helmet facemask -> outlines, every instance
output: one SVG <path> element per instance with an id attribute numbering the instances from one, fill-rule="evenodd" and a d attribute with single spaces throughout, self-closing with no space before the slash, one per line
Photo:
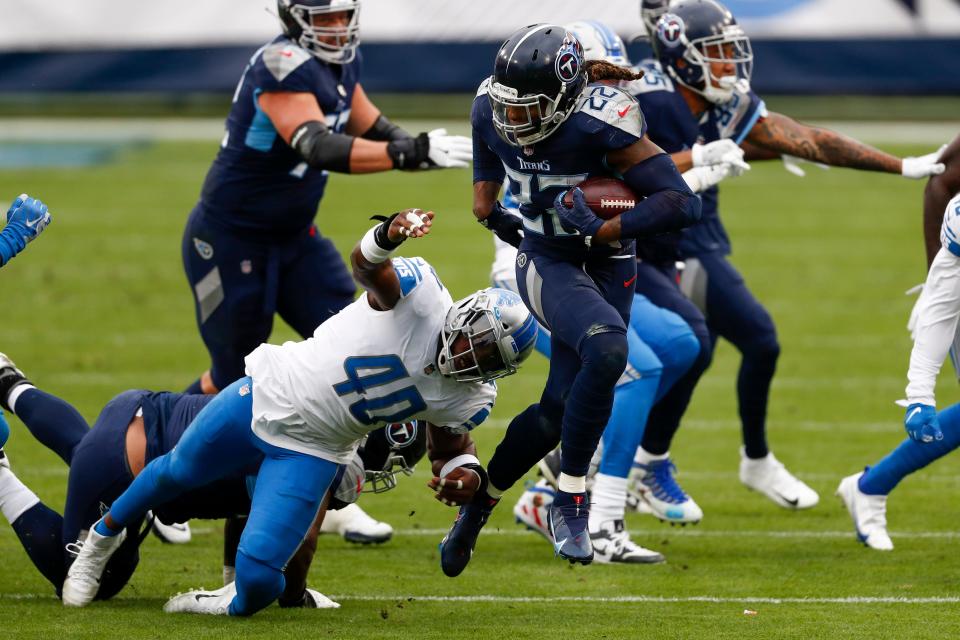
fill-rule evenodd
<path id="1" fill-rule="evenodd" d="M 376 470 L 372 469 L 365 469 L 365 475 L 363 493 L 382 493 L 394 489 L 398 482 L 398 474 L 409 476 L 414 474 L 414 467 L 409 466 L 405 458 L 400 453 L 393 453 L 388 456 L 383 469 Z"/>
<path id="2" fill-rule="evenodd" d="M 575 105 L 571 103 L 565 111 L 559 108 L 566 94 L 566 86 L 554 97 L 543 94 L 536 94 L 519 96 L 517 90 L 495 82 L 491 76 L 488 91 L 488 97 L 491 103 L 493 124 L 498 134 L 508 143 L 515 146 L 529 146 L 546 138 L 555 131 L 557 127 L 569 117 Z"/>
<path id="3" fill-rule="evenodd" d="M 437 363 L 439 372 L 460 382 L 486 382 L 515 373 L 521 362 L 533 351 L 538 325 L 517 294 L 503 289 L 489 288 L 475 293 L 455 303 L 448 312 L 441 334 L 441 343 Z"/>
<path id="4" fill-rule="evenodd" d="M 355 58 L 357 48 L 360 42 L 359 27 L 360 0 L 331 0 L 326 6 L 315 6 L 293 3 L 289 5 L 289 14 L 299 27 L 300 33 L 296 39 L 299 45 L 323 61 L 332 64 L 348 64 Z M 348 13 L 348 21 L 346 25 L 329 27 L 315 26 L 314 21 L 315 17 L 342 12 Z"/>

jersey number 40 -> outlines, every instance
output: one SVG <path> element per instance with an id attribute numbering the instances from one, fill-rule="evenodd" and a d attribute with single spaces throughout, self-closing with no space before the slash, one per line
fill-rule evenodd
<path id="1" fill-rule="evenodd" d="M 377 388 L 410 377 L 400 357 L 396 355 L 382 355 L 380 356 L 360 356 L 348 357 L 343 364 L 348 379 L 334 385 L 334 390 L 340 397 L 353 393 L 359 394 L 361 398 L 349 406 L 350 413 L 362 424 L 367 425 L 402 422 L 420 412 L 426 410 L 427 406 L 416 386 L 412 384 L 389 392 Z"/>

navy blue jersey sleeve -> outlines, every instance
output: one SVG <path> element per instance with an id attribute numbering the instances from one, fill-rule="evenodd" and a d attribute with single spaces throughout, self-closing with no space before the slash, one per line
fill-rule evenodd
<path id="1" fill-rule="evenodd" d="M 317 85 L 314 69 L 314 65 L 308 64 L 314 57 L 309 52 L 287 40 L 279 40 L 265 46 L 259 57 L 250 69 L 249 74 L 255 92 L 313 92 Z"/>
<path id="2" fill-rule="evenodd" d="M 602 151 L 611 151 L 629 146 L 640 140 L 646 133 L 646 122 L 637 100 L 620 88 L 610 85 L 598 83 L 589 86 L 580 101 L 573 116 L 578 128 L 585 136 L 585 141 L 595 149 Z"/>
<path id="3" fill-rule="evenodd" d="M 485 135 L 492 131 L 492 111 L 486 96 L 487 81 L 480 85 L 474 101 L 471 113 L 473 152 L 473 182 L 488 181 L 502 183 L 505 177 L 505 171 L 502 163 L 499 158 L 487 144 Z"/>
<path id="4" fill-rule="evenodd" d="M 715 124 L 717 139 L 730 139 L 739 144 L 743 141 L 757 122 L 767 115 L 765 103 L 747 84 L 737 86 L 731 99 L 727 102 L 714 108 L 710 115 L 710 122 Z"/>

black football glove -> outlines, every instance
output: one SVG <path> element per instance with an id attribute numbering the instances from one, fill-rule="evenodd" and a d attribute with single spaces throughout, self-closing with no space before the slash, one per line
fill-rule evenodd
<path id="1" fill-rule="evenodd" d="M 472 156 L 472 141 L 466 137 L 447 134 L 445 129 L 436 129 L 429 132 L 421 133 L 415 137 L 391 140 L 387 146 L 387 152 L 396 169 L 409 170 L 439 168 L 463 168 L 468 166 Z"/>
<path id="2" fill-rule="evenodd" d="M 522 220 L 518 217 L 507 212 L 503 207 L 499 201 L 496 201 L 489 215 L 484 219 L 479 221 L 481 225 L 494 232 L 498 238 L 516 248 L 518 248 L 523 238 L 523 227 Z"/>

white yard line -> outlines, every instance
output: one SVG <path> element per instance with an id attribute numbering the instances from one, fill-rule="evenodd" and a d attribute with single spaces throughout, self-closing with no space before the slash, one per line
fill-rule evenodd
<path id="1" fill-rule="evenodd" d="M 665 522 L 662 527 L 650 529 L 632 529 L 628 532 L 633 536 L 663 535 L 670 536 L 716 538 L 774 538 L 851 539 L 855 537 L 854 529 L 840 531 L 834 530 L 817 531 L 809 530 L 712 530 L 695 527 L 667 527 Z M 891 537 L 901 539 L 960 539 L 960 532 L 950 531 L 916 531 L 914 532 L 890 532 Z M 421 529 L 396 529 L 394 534 L 400 536 L 420 537 L 429 536 L 444 536 L 449 530 L 445 528 L 425 528 Z M 518 525 L 514 528 L 501 529 L 493 528 L 484 529 L 482 536 L 522 536 L 534 534 Z"/>

